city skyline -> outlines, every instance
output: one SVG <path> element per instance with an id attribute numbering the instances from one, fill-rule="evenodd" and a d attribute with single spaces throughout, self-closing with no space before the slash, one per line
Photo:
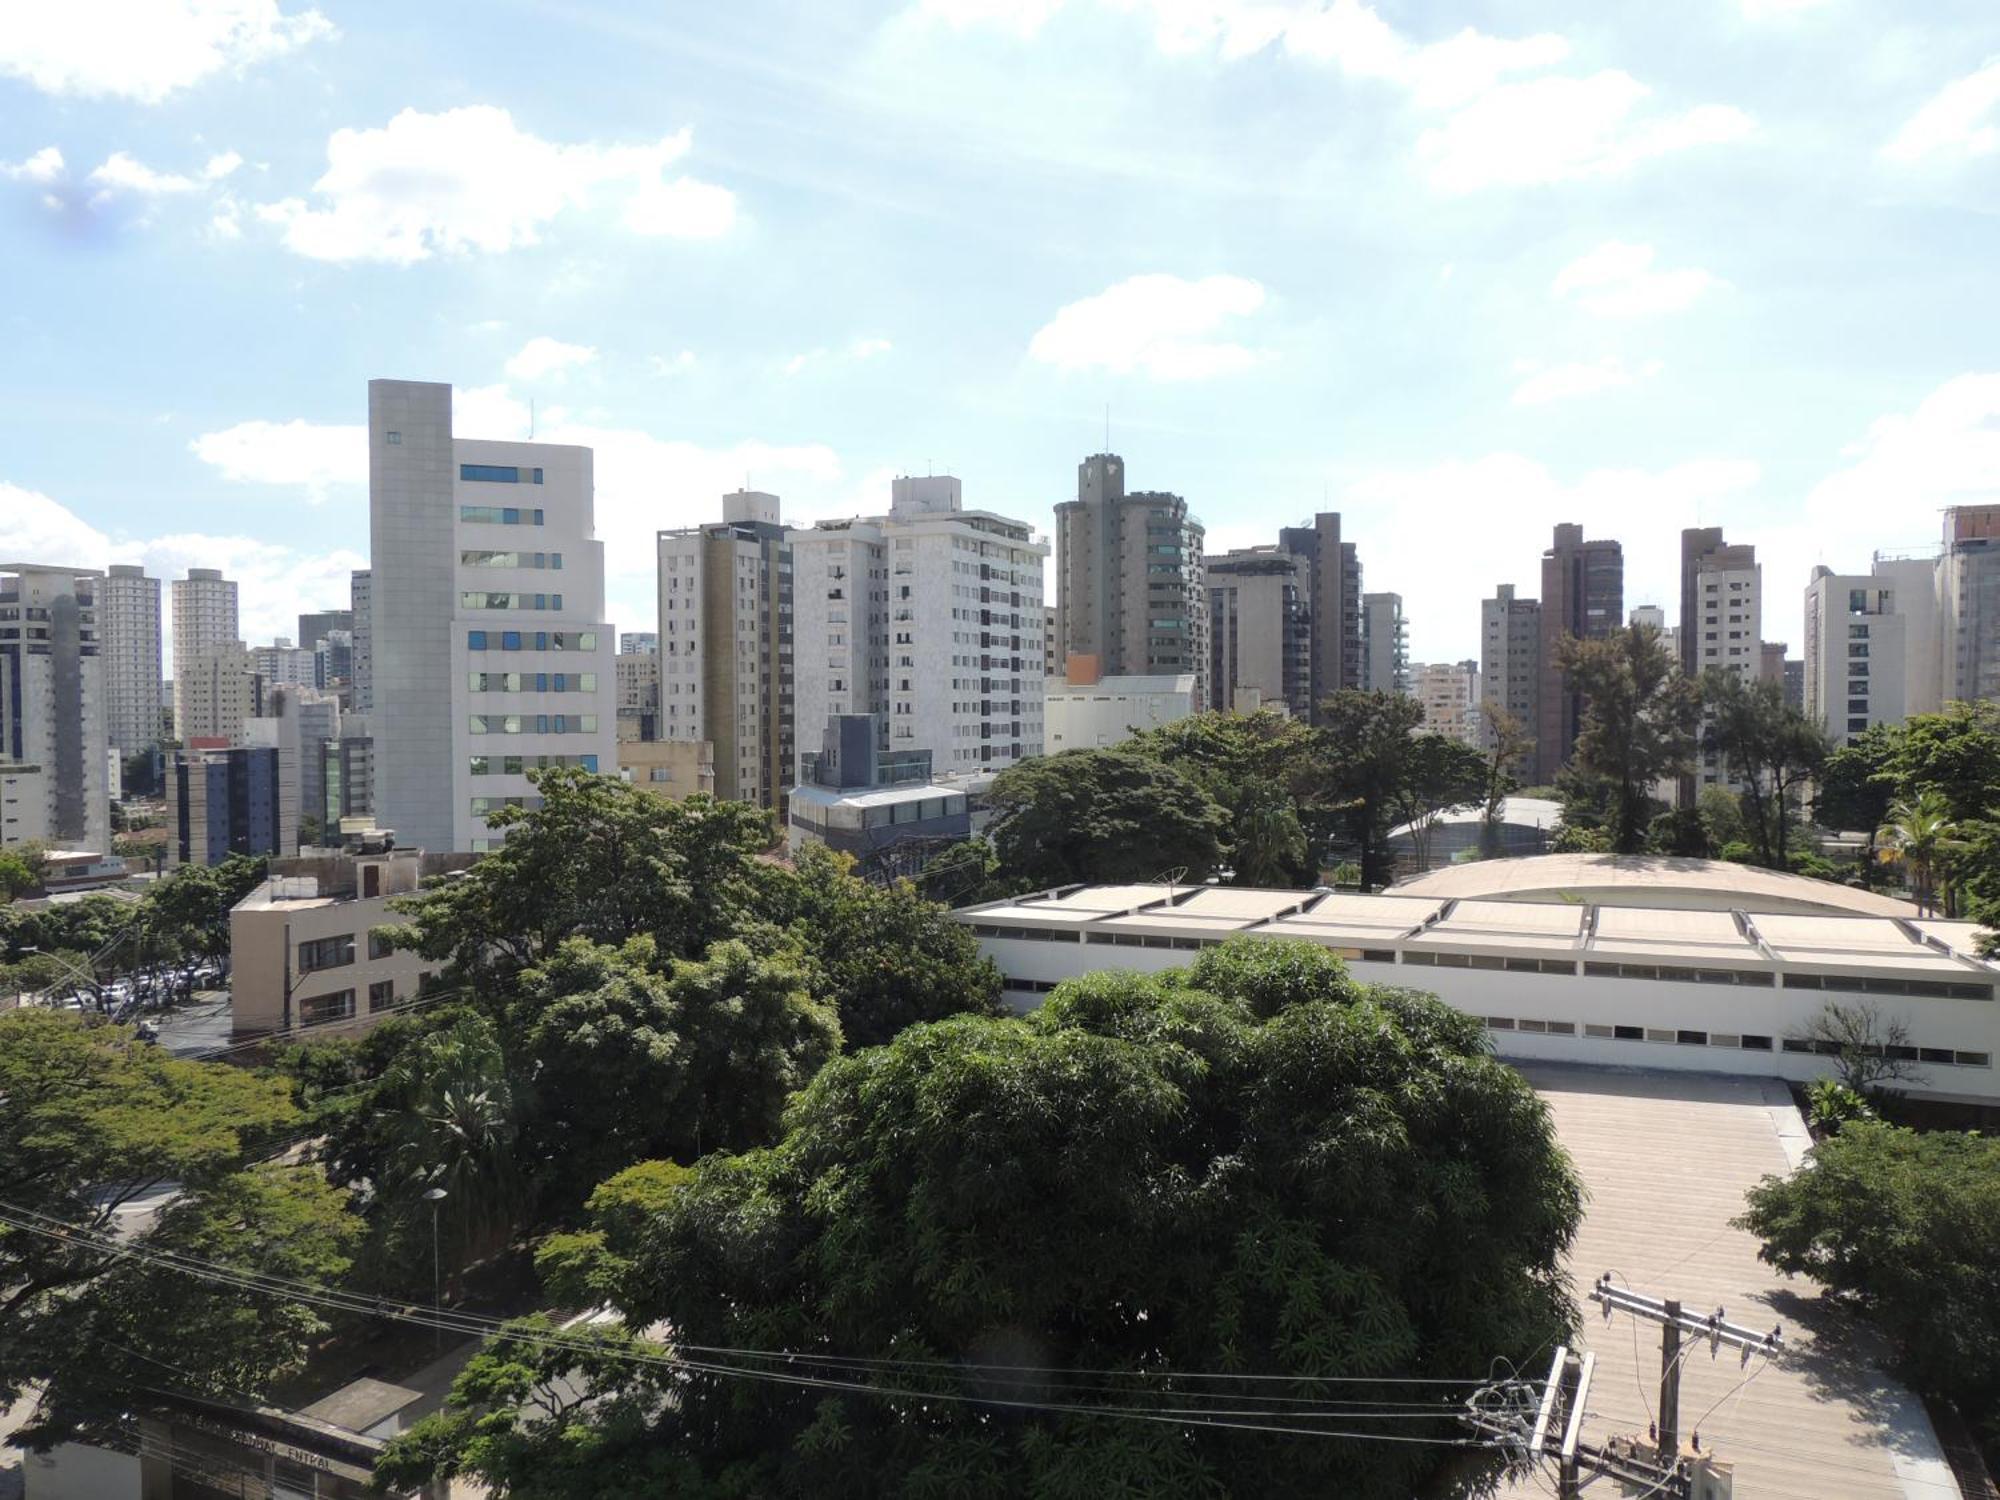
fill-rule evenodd
<path id="1" fill-rule="evenodd" d="M 1505 581 L 1532 595 L 1542 540 L 1562 521 L 1624 544 L 1628 604 L 1673 602 L 1681 528 L 1724 523 L 1765 562 L 1767 635 L 1797 637 L 1812 566 L 1864 572 L 1874 551 L 1936 546 L 1939 507 L 2000 495 L 1994 308 L 1981 293 L 2000 230 L 1978 207 L 1994 180 L 2000 22 L 1968 3 L 1889 27 L 1846 3 L 1720 1 L 1600 27 L 1584 12 L 1473 4 L 1426 16 L 1401 7 L 905 3 L 853 16 L 751 6 L 661 22 L 609 7 L 414 28 L 358 6 L 250 5 L 232 30 L 196 3 L 159 7 L 109 52 L 58 16 L 0 39 L 0 196 L 17 283 L 0 483 L 0 539 L 9 554 L 88 568 L 135 560 L 161 579 L 209 566 L 241 582 L 245 641 L 287 634 L 299 608 L 339 608 L 367 552 L 362 382 L 385 375 L 458 384 L 462 432 L 545 440 L 595 448 L 610 619 L 623 631 L 650 624 L 652 532 L 698 523 L 735 487 L 774 491 L 797 521 L 882 512 L 891 475 L 948 472 L 1049 536 L 1079 459 L 1107 444 L 1202 519 L 1217 553 L 1332 509 L 1362 552 L 1366 590 L 1403 595 L 1413 661 L 1477 655 L 1477 602 Z"/>

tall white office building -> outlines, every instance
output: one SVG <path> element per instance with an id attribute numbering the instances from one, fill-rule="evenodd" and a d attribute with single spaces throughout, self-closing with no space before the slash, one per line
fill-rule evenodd
<path id="1" fill-rule="evenodd" d="M 616 767 L 613 632 L 604 618 L 604 547 L 594 536 L 593 452 L 583 447 L 454 438 L 450 384 L 376 379 L 369 384 L 370 518 L 370 689 L 375 817 L 405 845 L 435 850 L 483 850 L 499 842 L 484 820 L 490 811 L 535 800 L 527 772 L 565 764 L 611 773 Z"/>
<path id="2" fill-rule="evenodd" d="M 1363 687 L 1369 691 L 1408 696 L 1413 692 L 1413 669 L 1409 660 L 1407 625 L 1401 595 L 1389 592 L 1363 594 L 1361 614 L 1363 649 Z"/>
<path id="3" fill-rule="evenodd" d="M 1725 544 L 1720 528 L 1683 532 L 1683 611 L 1680 646 L 1683 664 L 1698 678 L 1718 669 L 1750 684 L 1763 676 L 1761 600 L 1761 571 L 1752 544 Z M 1717 753 L 1704 747 L 1698 751 L 1696 775 L 1682 778 L 1682 801 L 1689 806 L 1700 788 L 1717 785 L 1741 791 Z"/>
<path id="4" fill-rule="evenodd" d="M 220 647 L 240 643 L 237 585 L 215 569 L 190 568 L 185 578 L 171 581 L 175 734 L 184 742 L 189 736 L 187 702 L 182 684 L 190 677 L 185 667 L 201 653 Z"/>
<path id="5" fill-rule="evenodd" d="M 97 616 L 97 590 L 102 580 L 94 570 L 21 563 L 0 565 L 0 848 L 36 839 L 58 848 L 110 853 L 111 844 L 104 681 Z"/>
<path id="6" fill-rule="evenodd" d="M 373 658 L 372 638 L 372 576 L 369 569 L 352 571 L 350 584 L 352 616 L 351 704 L 354 712 L 367 713 L 372 706 Z"/>
<path id="7" fill-rule="evenodd" d="M 1941 647 L 1937 560 L 1933 558 L 1890 558 L 1878 555 L 1868 575 L 1839 575 L 1817 566 L 1805 593 L 1804 712 L 1839 742 L 1879 724 L 1899 724 L 1911 715 L 1938 711 L 1942 703 L 1943 652 Z"/>
<path id="8" fill-rule="evenodd" d="M 943 475 L 894 479 L 888 515 L 827 522 L 786 532 L 791 557 L 794 714 L 799 761 L 818 748 L 830 715 L 876 712 L 887 720 L 887 751 L 930 750 L 934 776 L 996 770 L 1044 753 L 1044 643 L 1043 563 L 1050 549 L 1028 524 L 987 510 L 965 510 L 960 479 Z M 794 763 L 787 774 L 804 780 L 802 764 Z"/>
<path id="9" fill-rule="evenodd" d="M 139 565 L 113 564 L 97 586 L 97 614 L 104 682 L 107 742 L 124 757 L 148 750 L 161 740 L 164 687 L 160 580 L 148 576 Z"/>
<path id="10" fill-rule="evenodd" d="M 318 685 L 318 655 L 314 650 L 295 646 L 288 638 L 278 637 L 272 645 L 249 648 L 252 665 L 265 687 L 286 686 L 311 687 Z"/>

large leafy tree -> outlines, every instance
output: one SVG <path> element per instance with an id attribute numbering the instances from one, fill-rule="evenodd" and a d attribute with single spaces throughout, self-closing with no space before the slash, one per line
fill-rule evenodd
<path id="1" fill-rule="evenodd" d="M 615 947 L 638 935 L 650 937 L 665 957 L 694 957 L 762 911 L 769 885 L 781 872 L 757 858 L 776 842 L 770 813 L 750 805 L 696 796 L 677 802 L 650 795 L 615 778 L 564 767 L 533 773 L 541 806 L 508 808 L 488 820 L 507 831 L 503 845 L 474 866 L 409 903 L 413 920 L 401 940 L 430 960 L 449 960 L 458 976 L 502 974 L 520 969 L 573 935 Z"/>
<path id="2" fill-rule="evenodd" d="M 1941 713 L 1914 716 L 1903 724 L 1893 768 L 1898 792 L 1906 798 L 1932 791 L 1944 799 L 1949 816 L 1955 823 L 2000 813 L 2000 704 L 1950 702 Z"/>
<path id="3" fill-rule="evenodd" d="M 214 866 L 184 866 L 154 883 L 145 900 L 144 925 L 154 937 L 170 941 L 190 953 L 209 958 L 223 958 L 230 951 L 230 912 L 266 878 L 267 862 L 262 858 L 237 854 Z"/>
<path id="4" fill-rule="evenodd" d="M 1503 853 L 1499 822 L 1505 800 L 1520 788 L 1519 769 L 1533 749 L 1534 740 L 1518 716 L 1494 699 L 1485 701 L 1481 709 L 1487 742 L 1482 791 L 1483 812 L 1480 845 L 1481 857 L 1494 858 Z"/>
<path id="5" fill-rule="evenodd" d="M 1738 674 L 1712 668 L 1703 681 L 1705 746 L 1716 751 L 1742 788 L 1740 799 L 1758 864 L 1774 869 L 1788 869 L 1788 838 L 1805 785 L 1821 773 L 1832 748 L 1824 729 L 1785 702 L 1780 684 L 1767 681 L 1747 682 Z"/>
<path id="6" fill-rule="evenodd" d="M 305 1309 L 103 1255 L 92 1242 L 122 1224 L 138 1248 L 190 1254 L 261 1274 L 337 1279 L 360 1227 L 339 1193 L 311 1169 L 253 1166 L 254 1151 L 297 1119 L 283 1082 L 224 1066 L 176 1060 L 134 1039 L 130 1030 L 32 1007 L 0 1016 L 0 1198 L 10 1219 L 82 1228 L 84 1236 L 56 1239 L 12 1224 L 0 1226 L 0 1401 L 14 1401 L 30 1386 L 41 1387 L 39 1409 L 18 1440 L 42 1446 L 119 1417 L 131 1387 L 160 1384 L 162 1367 L 175 1371 L 174 1384 L 212 1395 L 257 1389 L 297 1367 L 323 1326 Z"/>
<path id="7" fill-rule="evenodd" d="M 1394 873 L 1387 839 L 1398 821 L 1423 825 L 1445 808 L 1478 804 L 1487 792 L 1487 767 L 1479 753 L 1455 740 L 1422 731 L 1423 709 L 1415 699 L 1384 692 L 1341 691 L 1324 701 L 1315 735 L 1313 770 L 1317 801 L 1339 809 L 1334 822 L 1340 836 L 1358 852 L 1364 884 L 1386 885 Z"/>
<path id="8" fill-rule="evenodd" d="M 1001 976 L 964 925 L 951 919 L 946 908 L 924 897 L 906 880 L 884 888 L 855 877 L 852 858 L 813 842 L 796 852 L 793 878 L 779 887 L 776 918 L 809 957 L 816 974 L 813 993 L 834 1005 L 847 1047 L 877 1046 L 908 1025 L 964 1011 L 998 1012 Z"/>
<path id="9" fill-rule="evenodd" d="M 2000 1284 L 2000 1140 L 1968 1133 L 1918 1132 L 1871 1121 L 1854 1121 L 1813 1148 L 1811 1168 L 1785 1178 L 1767 1178 L 1751 1192 L 1742 1224 L 1762 1240 L 1761 1256 L 1781 1270 L 1817 1281 L 1831 1294 L 1856 1306 L 1888 1336 L 1908 1372 L 1922 1388 L 1954 1400 L 1994 1443 L 2000 1436 L 2000 1318 L 1993 1289 Z"/>
<path id="10" fill-rule="evenodd" d="M 1318 869 L 1311 851 L 1326 838 L 1329 810 L 1316 803 L 1316 738 L 1303 723 L 1268 708 L 1249 714 L 1210 711 L 1138 734 L 1122 748 L 1154 757 L 1191 777 L 1226 809 L 1230 818 L 1230 860 L 1238 884 L 1267 886 L 1309 885 Z"/>
<path id="11" fill-rule="evenodd" d="M 1078 882 L 1107 883 L 1153 880 L 1177 870 L 1183 879 L 1200 881 L 1222 864 L 1230 815 L 1189 776 L 1142 753 L 1122 747 L 1107 750 L 1074 750 L 1021 763 L 999 773 L 988 798 L 995 812 L 988 833 L 1005 878 L 1030 888 Z"/>
<path id="12" fill-rule="evenodd" d="M 1658 806 L 1653 789 L 1664 778 L 1682 773 L 1689 767 L 1702 700 L 1698 684 L 1681 674 L 1654 627 L 1636 624 L 1599 640 L 1566 637 L 1557 645 L 1556 664 L 1585 702 L 1574 758 L 1577 766 L 1602 788 L 1607 803 L 1604 824 L 1612 853 L 1644 852 L 1650 822 Z"/>
<path id="13" fill-rule="evenodd" d="M 620 1360 L 615 1329 L 571 1350 L 526 1327 L 470 1367 L 447 1411 L 396 1441 L 381 1476 L 406 1484 L 461 1470 L 521 1495 L 625 1494 L 652 1484 L 687 1496 L 1035 1495 L 1093 1500 L 1105 1494 L 1405 1497 L 1418 1491 L 1469 1494 L 1494 1472 L 1457 1466 L 1456 1387 L 1409 1386 L 1399 1376 L 1479 1383 L 1500 1355 L 1520 1361 L 1566 1334 L 1572 1314 L 1559 1263 L 1579 1219 L 1579 1189 L 1539 1101 L 1471 1020 L 1428 997 L 1357 986 L 1323 949 L 1264 940 L 1215 949 L 1181 975 L 1097 974 L 1065 985 L 1031 1018 L 954 1017 L 829 1064 L 794 1107 L 784 1139 L 769 1149 L 620 1174 L 593 1199 L 594 1228 L 550 1244 L 542 1268 L 565 1301 L 611 1303 L 633 1330 L 665 1325 L 689 1346 L 794 1352 L 783 1362 L 743 1355 L 734 1363 L 826 1385 L 770 1383 Z M 1329 1378 L 1381 1381 L 1337 1390 L 1421 1409 L 1415 1421 L 1348 1416 L 1335 1425 L 1444 1445 L 1232 1431 L 1205 1424 L 1203 1410 L 1290 1410 L 1325 1396 Z M 1103 1414 L 1105 1406 L 1154 1413 L 1159 1422 Z"/>
<path id="14" fill-rule="evenodd" d="M 1831 751 L 1815 781 L 1814 815 L 1820 824 L 1831 829 L 1863 831 L 1870 836 L 1887 818 L 1889 805 L 1897 797 L 1904 732 L 1901 725 L 1876 724 Z"/>

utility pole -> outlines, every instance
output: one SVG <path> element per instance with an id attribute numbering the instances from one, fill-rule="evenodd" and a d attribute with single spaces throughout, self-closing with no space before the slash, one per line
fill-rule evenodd
<path id="1" fill-rule="evenodd" d="M 1713 1352 L 1726 1344 L 1740 1351 L 1745 1367 L 1754 1353 L 1773 1358 L 1783 1347 L 1781 1328 L 1761 1332 L 1728 1321 L 1722 1308 L 1707 1316 L 1688 1313 L 1679 1300 L 1652 1298 L 1612 1285 L 1608 1272 L 1593 1287 L 1589 1296 L 1604 1308 L 1606 1319 L 1616 1310 L 1661 1323 L 1662 1344 L 1659 1418 L 1653 1435 L 1615 1435 L 1602 1442 L 1586 1441 L 1582 1432 L 1596 1356 L 1565 1347 L 1556 1350 L 1544 1380 L 1515 1379 L 1482 1386 L 1469 1398 L 1459 1420 L 1503 1450 L 1514 1465 L 1530 1468 L 1552 1465 L 1556 1473 L 1558 1500 L 1582 1500 L 1585 1476 L 1612 1478 L 1626 1493 L 1664 1500 L 1694 1500 L 1698 1481 L 1704 1481 L 1700 1494 L 1727 1494 L 1727 1469 L 1700 1455 L 1690 1462 L 1680 1451 L 1679 1418 L 1680 1375 L 1685 1337 L 1708 1340 Z"/>

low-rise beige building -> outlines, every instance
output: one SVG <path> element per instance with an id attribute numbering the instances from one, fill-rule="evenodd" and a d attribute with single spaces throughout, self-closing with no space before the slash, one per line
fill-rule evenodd
<path id="1" fill-rule="evenodd" d="M 381 933 L 406 919 L 390 908 L 391 899 L 415 893 L 425 878 L 468 868 L 478 856 L 464 853 L 428 854 L 413 848 L 374 853 L 329 855 L 272 861 L 272 875 L 231 912 L 232 1032 L 240 1038 L 302 1028 L 353 1031 L 365 1029 L 415 998 L 423 982 L 442 966 L 392 948 Z"/>
<path id="2" fill-rule="evenodd" d="M 635 786 L 672 800 L 681 800 L 693 794 L 715 795 L 716 781 L 712 742 L 682 740 L 620 741 L 617 747 L 619 771 Z"/>

